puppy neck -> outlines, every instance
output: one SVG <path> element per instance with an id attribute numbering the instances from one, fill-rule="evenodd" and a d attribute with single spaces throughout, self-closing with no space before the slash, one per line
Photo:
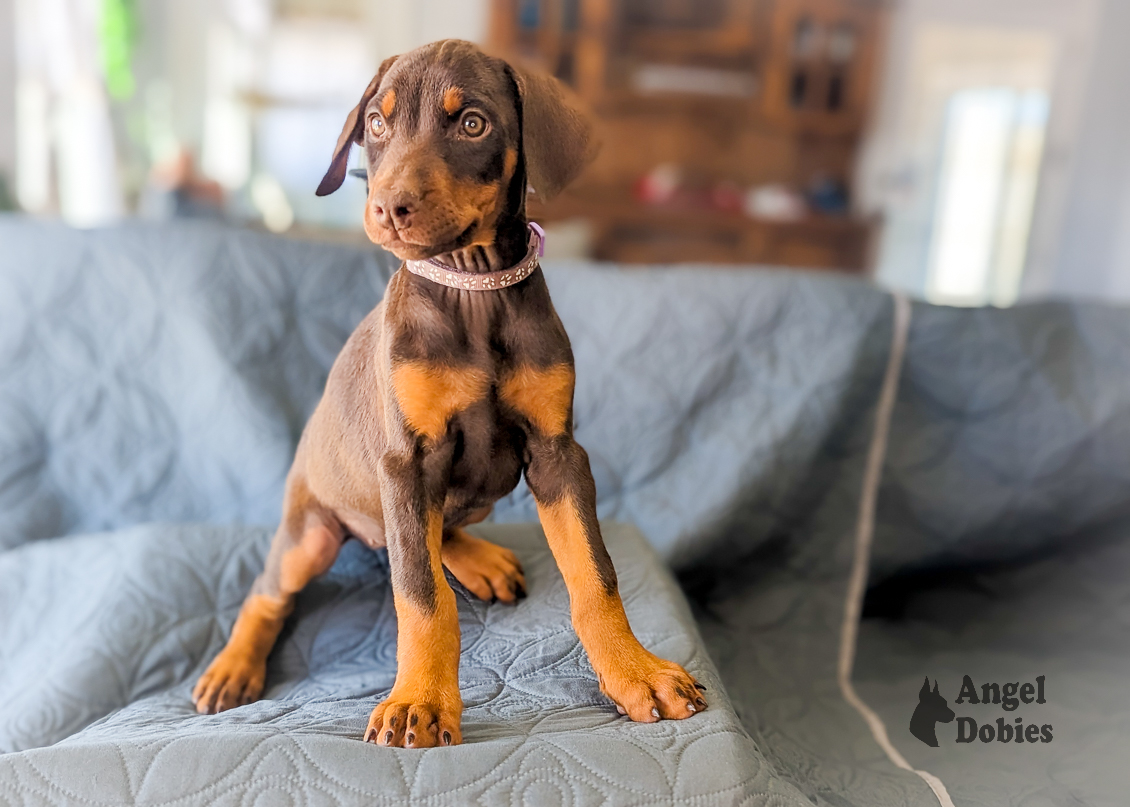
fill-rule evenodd
<path id="1" fill-rule="evenodd" d="M 528 246 L 528 232 L 524 217 L 515 217 L 500 225 L 493 241 L 485 245 L 474 245 L 435 256 L 435 260 L 445 265 L 468 273 L 484 273 L 504 270 L 520 262 L 525 257 Z"/>

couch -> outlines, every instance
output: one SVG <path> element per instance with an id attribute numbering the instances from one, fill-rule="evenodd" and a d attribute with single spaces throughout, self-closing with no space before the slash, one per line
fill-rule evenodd
<path id="1" fill-rule="evenodd" d="M 683 664 L 710 689 L 711 709 L 686 721 L 633 725 L 606 701 L 568 623 L 568 599 L 523 484 L 475 531 L 515 549 L 527 569 L 530 597 L 515 608 L 480 603 L 458 586 L 465 744 L 452 749 L 391 750 L 360 742 L 369 711 L 389 691 L 395 672 L 395 625 L 385 555 L 350 543 L 332 570 L 304 591 L 272 657 L 263 700 L 216 716 L 197 716 L 188 697 L 194 680 L 223 644 L 269 542 L 294 445 L 343 340 L 378 300 L 398 262 L 381 251 L 296 241 L 212 224 L 132 224 L 88 233 L 12 216 L 0 218 L 0 805 L 484 804 L 1010 805 L 1125 804 L 1130 746 L 1130 588 L 1130 312 L 1092 304 L 1047 303 L 1004 310 L 959 310 L 906 302 L 859 280 L 768 268 L 626 267 L 547 260 L 544 273 L 577 355 L 576 434 L 591 456 L 600 513 L 631 621 L 645 645 Z M 909 732 L 925 680 L 936 684 L 957 719 L 937 723 L 937 748 Z M 1045 698 L 1012 709 L 991 701 L 992 689 L 1041 677 Z M 1051 742 L 1001 741 L 1017 720 L 1051 728 Z M 967 677 L 991 702 L 957 701 Z"/>

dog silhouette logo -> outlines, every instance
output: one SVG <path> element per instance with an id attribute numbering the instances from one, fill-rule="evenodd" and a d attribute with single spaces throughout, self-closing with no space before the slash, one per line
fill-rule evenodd
<path id="1" fill-rule="evenodd" d="M 910 731 L 913 735 L 924 743 L 932 747 L 940 747 L 935 732 L 936 722 L 948 723 L 954 720 L 955 714 L 950 708 L 945 698 L 939 694 L 937 680 L 931 690 L 928 676 L 919 693 L 919 702 L 912 716 L 910 723 Z"/>

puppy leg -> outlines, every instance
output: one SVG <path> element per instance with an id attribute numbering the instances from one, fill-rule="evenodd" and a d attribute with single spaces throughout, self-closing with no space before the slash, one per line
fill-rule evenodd
<path id="1" fill-rule="evenodd" d="M 530 459 L 526 473 L 546 536 L 569 591 L 573 624 L 600 682 L 601 690 L 615 702 L 620 712 L 639 722 L 686 718 L 707 706 L 696 681 L 680 665 L 660 659 L 645 649 L 632 633 L 618 591 L 616 573 L 602 539 L 596 516 L 595 489 L 586 453 L 566 431 L 549 438 L 535 433 L 529 441 Z"/>
<path id="2" fill-rule="evenodd" d="M 258 700 L 264 686 L 267 658 L 287 617 L 293 608 L 295 595 L 313 578 L 327 571 L 333 565 L 343 541 L 343 531 L 335 518 L 313 501 L 300 479 L 289 484 L 284 507 L 284 518 L 274 538 L 262 573 L 257 577 L 234 625 L 228 643 L 197 682 L 192 694 L 198 713 L 213 714 Z"/>
<path id="3" fill-rule="evenodd" d="M 381 463 L 381 488 L 394 601 L 398 621 L 397 676 L 389 697 L 373 710 L 363 739 L 378 745 L 417 748 L 461 743 L 462 702 L 458 684 L 460 633 L 455 596 L 443 573 L 441 547 L 443 535 L 442 491 L 427 489 L 423 461 L 388 455 Z"/>
<path id="4" fill-rule="evenodd" d="M 507 603 L 513 603 L 526 597 L 524 576 L 519 560 L 512 551 L 471 535 L 460 528 L 445 529 L 441 552 L 442 563 L 463 586 L 481 600 L 497 600 Z"/>

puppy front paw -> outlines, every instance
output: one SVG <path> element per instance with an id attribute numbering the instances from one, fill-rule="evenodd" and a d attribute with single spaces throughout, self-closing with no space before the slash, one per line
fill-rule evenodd
<path id="1" fill-rule="evenodd" d="M 192 698 L 199 714 L 213 714 L 254 702 L 261 694 L 265 683 L 266 671 L 266 662 L 252 659 L 243 654 L 225 648 L 209 666 L 193 688 Z"/>
<path id="2" fill-rule="evenodd" d="M 365 741 L 384 746 L 410 748 L 426 748 L 461 744 L 460 726 L 462 707 L 461 698 L 456 694 L 455 698 L 441 697 L 430 698 L 422 694 L 413 695 L 406 693 L 399 695 L 394 688 L 389 697 L 375 708 L 371 715 L 364 737 Z"/>
<path id="3" fill-rule="evenodd" d="M 679 665 L 659 658 L 641 648 L 642 654 L 610 665 L 598 672 L 601 691 L 614 701 L 618 711 L 636 722 L 652 723 L 662 719 L 684 719 L 706 709 L 708 705 L 703 695 L 705 688 Z"/>
<path id="4" fill-rule="evenodd" d="M 457 529 L 442 543 L 441 556 L 443 564 L 462 585 L 478 598 L 487 601 L 497 600 L 506 603 L 514 603 L 526 597 L 525 581 L 520 561 L 511 550 L 471 535 L 461 529 Z"/>

